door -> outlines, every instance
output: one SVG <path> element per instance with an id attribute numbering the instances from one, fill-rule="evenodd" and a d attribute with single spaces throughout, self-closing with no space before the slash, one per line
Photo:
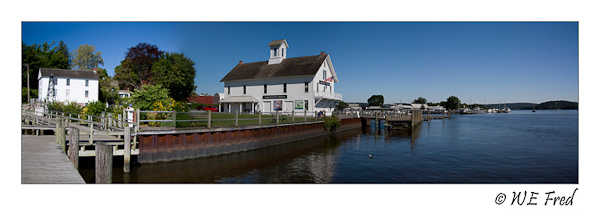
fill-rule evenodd
<path id="1" fill-rule="evenodd" d="M 271 102 L 269 101 L 263 101 L 263 113 L 270 113 L 272 111 L 271 108 Z"/>

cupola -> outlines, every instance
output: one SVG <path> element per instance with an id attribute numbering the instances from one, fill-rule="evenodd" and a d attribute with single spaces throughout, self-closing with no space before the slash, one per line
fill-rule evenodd
<path id="1" fill-rule="evenodd" d="M 269 65 L 273 64 L 277 64 L 281 63 L 282 60 L 286 58 L 287 52 L 286 48 L 290 48 L 289 47 L 285 39 L 280 39 L 282 40 L 275 40 L 271 42 L 268 46 L 270 47 L 270 58 L 268 62 Z"/>

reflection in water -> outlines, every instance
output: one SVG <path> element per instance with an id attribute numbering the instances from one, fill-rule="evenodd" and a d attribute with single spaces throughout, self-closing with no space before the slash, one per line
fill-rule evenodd
<path id="1" fill-rule="evenodd" d="M 122 173 L 122 165 L 113 167 L 113 183 L 120 183 L 330 183 L 334 174 L 336 167 L 337 148 L 345 141 L 361 134 L 360 128 L 348 131 L 326 136 L 308 139 L 290 143 L 249 151 L 217 156 L 198 158 L 188 160 L 136 165 L 132 166 L 131 173 L 127 174 Z M 93 182 L 93 162 L 91 166 L 82 166 L 80 171 L 86 181 Z M 123 160 L 114 159 L 116 163 Z"/>

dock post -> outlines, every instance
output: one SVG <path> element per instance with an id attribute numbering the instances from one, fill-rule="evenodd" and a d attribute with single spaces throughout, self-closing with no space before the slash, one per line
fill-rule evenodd
<path id="1" fill-rule="evenodd" d="M 276 114 L 276 124 L 279 125 L 279 112 L 277 109 Z"/>
<path id="2" fill-rule="evenodd" d="M 258 115 L 259 125 L 260 127 L 262 124 L 262 112 L 260 111 L 258 111 L 259 117 Z"/>
<path id="3" fill-rule="evenodd" d="M 95 145 L 95 184 L 108 184 L 112 183 L 112 177 L 113 155 L 113 150 L 111 146 L 106 144 L 102 142 L 97 142 Z"/>
<path id="4" fill-rule="evenodd" d="M 61 118 L 58 122 L 60 125 L 58 131 L 57 129 L 58 142 L 61 148 L 66 155 L 67 150 L 66 145 L 66 133 L 65 129 L 66 119 Z"/>
<path id="5" fill-rule="evenodd" d="M 239 123 L 238 125 L 239 121 L 238 123 L 239 119 L 238 114 L 239 114 L 239 110 L 236 110 L 235 115 L 235 127 L 238 127 Z"/>
<path id="6" fill-rule="evenodd" d="M 131 132 L 130 127 L 126 127 L 125 129 L 124 127 L 124 161 L 123 170 L 125 173 L 129 173 L 130 172 L 130 168 L 131 150 Z"/>
<path id="7" fill-rule="evenodd" d="M 69 147 L 69 158 L 72 163 L 75 167 L 77 169 L 78 169 L 79 159 L 79 129 L 74 127 L 70 127 L 69 136 L 70 136 Z"/>
<path id="8" fill-rule="evenodd" d="M 122 120 L 121 116 L 123 115 L 119 114 L 117 116 L 117 127 L 123 127 L 122 124 Z"/>
<path id="9" fill-rule="evenodd" d="M 101 114 L 100 118 L 101 126 L 105 126 L 104 127 L 106 131 L 106 120 L 105 116 L 106 116 L 105 112 L 103 111 Z"/>
<path id="10" fill-rule="evenodd" d="M 317 111 L 315 110 L 314 118 L 316 122 L 317 120 L 317 116 L 318 118 L 317 113 Z"/>
<path id="11" fill-rule="evenodd" d="M 212 119 L 211 115 L 212 111 L 210 110 L 208 110 L 208 115 L 207 128 L 209 128 L 210 130 L 211 126 L 211 117 Z"/>
<path id="12" fill-rule="evenodd" d="M 90 126 L 89 141 L 90 144 L 93 144 L 93 118 L 90 116 L 88 116 L 88 120 L 90 121 L 89 126 Z"/>
<path id="13" fill-rule="evenodd" d="M 108 125 L 109 127 L 112 126 L 112 120 L 113 122 L 112 117 L 112 113 L 108 113 L 107 115 L 108 115 L 107 119 L 108 117 Z"/>
<path id="14" fill-rule="evenodd" d="M 427 110 L 427 118 L 428 122 L 430 119 L 431 121 L 430 110 Z"/>
<path id="15" fill-rule="evenodd" d="M 295 121 L 295 113 L 293 109 L 292 111 L 292 123 L 296 122 Z"/>

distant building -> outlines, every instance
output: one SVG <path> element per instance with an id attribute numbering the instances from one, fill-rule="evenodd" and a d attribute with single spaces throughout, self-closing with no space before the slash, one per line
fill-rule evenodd
<path id="1" fill-rule="evenodd" d="M 54 69 L 46 68 L 40 68 L 38 76 L 39 85 L 38 88 L 38 99 L 41 100 L 67 102 L 75 102 L 79 105 L 83 106 L 94 101 L 98 101 L 99 79 L 97 75 L 97 71 L 81 70 Z"/>
<path id="2" fill-rule="evenodd" d="M 124 98 L 131 97 L 131 94 L 129 90 L 118 90 L 118 95 L 120 98 Z"/>
<path id="3" fill-rule="evenodd" d="M 268 46 L 270 50 L 270 58 L 266 61 L 247 63 L 240 62 L 220 81 L 224 83 L 224 98 L 219 101 L 220 108 L 225 112 L 256 112 L 271 113 L 277 111 L 302 113 L 305 109 L 309 114 L 318 111 L 324 111 L 329 116 L 341 100 L 343 95 L 335 92 L 335 84 L 338 79 L 329 55 L 322 52 L 318 55 L 291 58 L 287 58 L 288 43 L 286 39 L 272 41 Z"/>
<path id="4" fill-rule="evenodd" d="M 192 96 L 188 97 L 188 101 L 194 103 L 209 104 L 213 104 L 214 102 L 213 97 L 214 99 L 214 96 L 202 95 L 194 95 L 196 96 Z"/>

